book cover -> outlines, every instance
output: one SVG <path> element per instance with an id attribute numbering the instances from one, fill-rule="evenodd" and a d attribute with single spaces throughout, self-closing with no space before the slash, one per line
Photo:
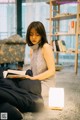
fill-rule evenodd
<path id="1" fill-rule="evenodd" d="M 62 45 L 61 40 L 58 40 L 58 42 L 59 48 L 62 53 L 63 49 L 62 51 Z"/>
<path id="2" fill-rule="evenodd" d="M 55 53 L 56 51 L 56 44 L 54 39 L 53 44 L 53 49 Z"/>
<path id="3" fill-rule="evenodd" d="M 16 79 L 17 78 L 22 79 L 26 78 L 26 75 L 17 75 L 13 74 L 13 75 L 8 74 L 6 77 L 7 78 Z"/>
<path id="4" fill-rule="evenodd" d="M 70 21 L 68 27 L 68 33 L 71 34 L 75 34 L 76 32 L 76 21 Z"/>
<path id="5" fill-rule="evenodd" d="M 66 46 L 65 41 L 63 40 L 61 40 L 62 44 L 63 53 L 64 51 L 65 53 L 67 49 Z"/>
<path id="6" fill-rule="evenodd" d="M 55 40 L 56 47 L 56 51 L 60 51 L 58 41 L 59 40 Z"/>
<path id="7" fill-rule="evenodd" d="M 58 40 L 59 48 L 61 52 L 66 52 L 67 48 L 66 47 L 65 41 L 63 40 Z"/>

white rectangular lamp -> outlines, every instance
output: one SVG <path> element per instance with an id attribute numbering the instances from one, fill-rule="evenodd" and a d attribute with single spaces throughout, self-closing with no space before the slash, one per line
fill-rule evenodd
<path id="1" fill-rule="evenodd" d="M 62 110 L 64 107 L 64 88 L 56 88 L 50 87 L 49 92 L 49 108 L 58 110 Z"/>

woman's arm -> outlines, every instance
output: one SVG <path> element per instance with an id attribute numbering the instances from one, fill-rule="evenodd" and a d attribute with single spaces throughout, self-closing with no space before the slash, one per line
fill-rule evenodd
<path id="1" fill-rule="evenodd" d="M 43 47 L 42 50 L 43 56 L 46 62 L 48 68 L 49 69 L 44 72 L 40 74 L 33 77 L 29 76 L 26 76 L 26 78 L 30 78 L 32 80 L 37 80 L 35 79 L 40 80 L 44 80 L 54 75 L 55 75 L 55 62 L 53 52 L 50 45 L 46 43 Z"/>

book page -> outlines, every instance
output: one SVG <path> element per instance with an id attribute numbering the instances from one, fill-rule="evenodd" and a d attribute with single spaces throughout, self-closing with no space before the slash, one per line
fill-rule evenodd
<path id="1" fill-rule="evenodd" d="M 3 77 L 6 78 L 8 71 L 3 71 Z"/>
<path id="2" fill-rule="evenodd" d="M 25 75 L 26 71 L 16 70 L 10 70 L 9 68 L 8 73 L 11 73 L 21 75 Z"/>
<path id="3" fill-rule="evenodd" d="M 25 75 L 26 73 L 26 71 L 14 70 L 10 70 L 10 69 L 6 71 L 3 71 L 3 77 L 6 78 L 9 73 L 11 73 L 17 75 Z"/>

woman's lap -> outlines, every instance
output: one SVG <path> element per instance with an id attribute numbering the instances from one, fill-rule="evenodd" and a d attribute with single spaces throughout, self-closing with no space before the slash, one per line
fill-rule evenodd
<path id="1" fill-rule="evenodd" d="M 40 96 L 41 94 L 41 82 L 37 80 L 32 80 L 27 79 L 19 81 L 19 87 L 26 90 L 27 91 L 33 93 L 33 94 L 38 95 Z"/>
<path id="2" fill-rule="evenodd" d="M 0 79 L 0 101 L 2 101 L 7 102 L 16 107 L 22 112 L 33 111 L 31 112 L 36 111 L 38 110 L 39 112 L 39 105 L 42 106 L 43 106 L 43 100 L 41 96 L 41 85 L 40 81 L 35 80 L 35 81 L 30 80 L 28 79 L 24 80 L 20 80 L 15 84 L 13 80 L 5 79 Z M 36 102 L 38 99 L 41 100 L 41 104 L 40 102 Z"/>

